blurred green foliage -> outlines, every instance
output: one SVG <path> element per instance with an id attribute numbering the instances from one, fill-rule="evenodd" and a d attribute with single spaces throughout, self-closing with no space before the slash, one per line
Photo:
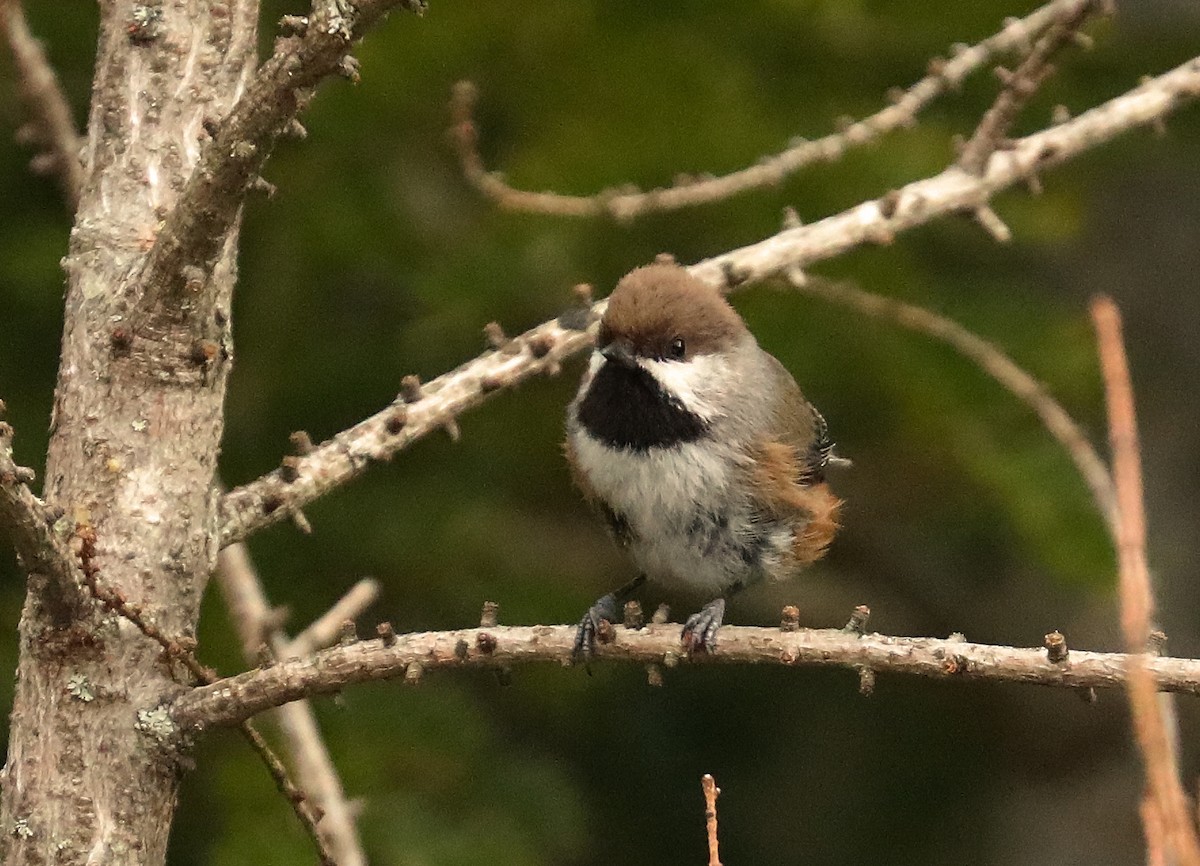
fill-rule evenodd
<path id="1" fill-rule="evenodd" d="M 305 118 L 309 139 L 282 144 L 266 172 L 279 194 L 247 206 L 234 317 L 237 348 L 221 472 L 234 485 L 274 467 L 296 428 L 323 439 L 388 403 L 407 372 L 433 377 L 479 352 L 487 320 L 517 332 L 562 310 L 572 284 L 587 280 L 603 292 L 625 271 L 665 250 L 687 263 L 773 234 L 786 204 L 811 221 L 941 169 L 997 91 L 984 73 L 929 110 L 920 127 L 755 195 L 622 225 L 498 213 L 464 185 L 444 137 L 450 85 L 464 77 L 479 84 L 483 158 L 520 187 L 584 193 L 622 182 L 661 186 L 679 172 L 725 172 L 882 105 L 886 88 L 912 83 L 952 42 L 978 40 L 1031 5 L 758 0 L 741 4 L 436 0 L 421 21 L 399 13 L 361 45 L 362 86 L 328 83 Z M 1135 808 L 1138 783 L 1117 695 L 1092 708 L 1063 693 L 886 679 L 865 702 L 847 672 L 682 669 L 652 690 L 639 670 L 519 670 L 508 687 L 489 675 L 436 674 L 417 690 L 390 684 L 354 689 L 318 709 L 350 795 L 362 798 L 361 831 L 374 864 L 703 863 L 702 772 L 713 772 L 722 788 L 721 827 L 725 862 L 895 863 L 1124 862 L 1141 856 Z M 870 602 L 879 630 L 1036 645 L 1055 626 L 1081 647 L 1113 647 L 1112 560 L 1103 527 L 1069 461 L 1026 409 L 948 348 L 836 308 L 762 286 L 736 298 L 763 345 L 781 358 L 824 412 L 853 468 L 835 479 L 848 504 L 842 538 L 806 581 L 750 592 L 730 609 L 733 622 L 773 623 L 783 601 L 798 602 L 806 626 L 840 626 L 852 603 Z M 1008 349 L 1101 441 L 1104 414 L 1084 300 L 1108 290 L 1124 304 L 1141 403 L 1164 620 L 1178 652 L 1197 653 L 1196 605 L 1185 578 L 1195 571 L 1197 412 L 1189 387 L 1200 367 L 1195 345 L 1200 185 L 1200 118 L 1194 108 L 1173 121 L 1167 140 L 1139 132 L 1047 176 L 1041 197 L 1014 190 L 996 202 L 1017 240 L 1001 248 L 969 220 L 948 219 L 819 267 L 819 272 L 944 312 Z M 572 489 L 559 451 L 563 409 L 574 389 L 578 362 L 554 380 L 532 382 L 464 417 L 460 443 L 437 434 L 309 510 L 314 536 L 277 526 L 251 543 L 271 596 L 300 628 L 365 573 L 384 581 L 384 596 L 362 625 L 389 618 L 405 631 L 463 626 L 492 598 L 506 623 L 571 621 L 629 570 Z M 26 172 L 27 153 L 11 142 L 22 115 L 7 72 L 0 110 L 0 249 L 0 390 L 18 433 L 18 459 L 41 466 L 55 372 L 67 220 L 52 184 Z M 308 863 L 311 848 L 257 762 L 235 736 L 205 740 L 183 790 L 170 861 L 177 866 Z M 1017 130 L 1042 127 L 1055 103 L 1079 111 L 1197 53 L 1200 15 L 1185 2 L 1128 2 L 1115 22 L 1094 25 L 1095 51 L 1070 51 Z M 97 11 L 75 0 L 28 9 L 83 120 Z M 226 672 L 243 666 L 217 593 L 205 601 L 202 655 Z M 0 564 L 0 666 L 12 670 L 22 588 L 8 553 Z M 263 21 L 303 9 L 269 1 Z M 1054 809 L 1030 809 L 1030 799 L 1054 790 Z"/>

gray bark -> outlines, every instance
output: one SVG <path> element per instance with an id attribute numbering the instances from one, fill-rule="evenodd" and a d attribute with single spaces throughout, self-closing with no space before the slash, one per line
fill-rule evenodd
<path id="1" fill-rule="evenodd" d="M 186 262 L 175 276 L 188 290 L 146 310 L 142 300 L 163 293 L 140 278 L 142 263 L 209 137 L 204 126 L 226 114 L 254 66 L 257 10 L 254 0 L 210 4 L 184 0 L 168 0 L 160 5 L 104 2 L 84 170 L 86 179 L 65 265 L 67 276 L 64 334 L 43 497 L 70 522 L 95 528 L 98 582 L 121 593 L 165 634 L 192 637 L 205 582 L 215 563 L 216 499 L 213 484 L 229 358 L 229 302 L 235 278 L 236 220 L 211 260 Z M 182 747 L 161 739 L 153 708 L 180 689 L 158 645 L 92 600 L 85 589 L 46 574 L 28 573 L 28 592 L 20 626 L 20 658 L 0 813 L 0 850 L 4 864 L 163 863 L 176 796 Z"/>

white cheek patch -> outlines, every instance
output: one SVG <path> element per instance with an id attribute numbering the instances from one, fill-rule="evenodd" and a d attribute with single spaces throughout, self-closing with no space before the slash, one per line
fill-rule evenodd
<path id="1" fill-rule="evenodd" d="M 598 351 L 593 351 L 590 356 L 586 375 L 588 380 L 594 377 L 606 360 L 602 354 Z"/>
<path id="2" fill-rule="evenodd" d="M 715 354 L 698 354 L 688 361 L 679 361 L 640 359 L 639 363 L 660 383 L 667 392 L 675 396 L 687 410 L 703 419 L 710 420 L 725 413 L 720 408 L 730 380 L 729 365 L 723 357 Z"/>

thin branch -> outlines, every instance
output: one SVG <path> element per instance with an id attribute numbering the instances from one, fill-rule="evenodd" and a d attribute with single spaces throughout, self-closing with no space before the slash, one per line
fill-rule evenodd
<path id="1" fill-rule="evenodd" d="M 35 159 L 35 166 L 57 175 L 65 198 L 72 213 L 77 207 L 85 178 L 80 152 L 81 140 L 74 123 L 69 105 L 56 74 L 39 42 L 30 34 L 20 0 L 0 0 L 0 26 L 12 54 L 19 92 L 29 114 L 36 143 L 46 150 Z"/>
<path id="2" fill-rule="evenodd" d="M 1103 5 L 1099 0 L 1082 0 L 1058 10 L 1052 24 L 1032 48 L 1015 72 L 1004 74 L 1004 87 L 965 145 L 959 159 L 959 165 L 965 170 L 974 174 L 982 173 L 990 157 L 1001 145 L 1020 112 L 1039 88 L 1055 72 L 1050 60 L 1075 38 L 1079 30 L 1090 16 L 1099 12 Z"/>
<path id="3" fill-rule="evenodd" d="M 278 789 L 286 798 L 308 833 L 317 850 L 319 860 L 322 866 L 342 866 L 332 853 L 320 828 L 320 823 L 323 817 L 305 792 L 299 788 L 291 781 L 286 768 L 258 730 L 246 719 L 239 724 L 239 729 L 266 766 Z"/>
<path id="4" fill-rule="evenodd" d="M 1045 649 L 975 644 L 953 639 L 911 638 L 869 634 L 862 636 L 841 630 L 798 630 L 729 626 L 721 628 L 719 645 L 712 655 L 689 657 L 681 652 L 678 624 L 650 624 L 641 629 L 614 628 L 612 642 L 597 646 L 596 658 L 642 665 L 653 662 L 668 668 L 687 663 L 778 664 L 788 666 L 828 666 L 848 668 L 857 684 L 859 668 L 868 667 L 879 675 L 910 674 L 946 680 L 995 680 L 1077 688 L 1109 688 L 1123 686 L 1128 655 L 1071 650 L 1067 662 L 1050 662 Z M 273 707 L 305 697 L 336 692 L 352 684 L 401 677 L 413 682 L 435 668 L 502 667 L 539 662 L 570 665 L 577 627 L 570 625 L 517 627 L 501 626 L 399 635 L 388 632 L 384 637 L 331 648 L 304 659 L 291 660 L 239 674 L 179 696 L 169 707 L 173 719 L 185 730 L 234 724 Z M 1146 661 L 1161 690 L 1200 694 L 1200 659 L 1151 658 Z"/>
<path id="5" fill-rule="evenodd" d="M 276 718 L 294 765 L 298 782 L 323 814 L 316 827 L 338 866 L 364 866 L 366 860 L 350 806 L 346 799 L 342 784 L 322 736 L 310 702 L 302 700 L 278 707 Z M 264 641 L 279 656 L 286 646 L 286 638 L 279 628 L 270 628 L 271 610 L 245 545 L 235 544 L 223 549 L 219 555 L 217 579 L 241 638 L 244 654 L 248 661 L 254 661 Z"/>
<path id="6" fill-rule="evenodd" d="M 338 640 L 346 623 L 355 619 L 374 603 L 380 592 L 380 583 L 372 578 L 362 578 L 324 614 L 289 641 L 279 654 L 281 658 L 302 657 L 329 646 Z"/>
<path id="7" fill-rule="evenodd" d="M 398 452 L 429 433 L 443 429 L 462 412 L 484 402 L 492 393 L 515 385 L 535 375 L 557 373 L 561 360 L 592 344 L 589 333 L 563 326 L 556 320 L 545 323 L 512 340 L 507 348 L 488 352 L 412 392 L 408 392 L 381 411 L 313 448 L 305 455 L 290 458 L 286 469 L 280 468 L 251 483 L 229 491 L 220 502 L 221 545 L 227 545 L 287 516 L 290 512 L 362 474 L 373 463 L 388 461 Z"/>
<path id="8" fill-rule="evenodd" d="M 709 859 L 708 866 L 722 866 L 719 857 L 717 805 L 717 798 L 720 793 L 712 774 L 705 774 L 702 778 L 702 787 L 706 803 L 705 814 Z"/>
<path id="9" fill-rule="evenodd" d="M 802 141 L 783 151 L 760 159 L 757 163 L 724 176 L 683 182 L 668 188 L 630 192 L 627 186 L 615 187 L 587 196 L 521 190 L 508 185 L 500 174 L 486 170 L 477 148 L 478 133 L 473 114 L 477 94 L 473 85 L 464 81 L 455 86 L 451 99 L 452 137 L 465 178 L 502 209 L 570 217 L 594 217 L 607 215 L 624 222 L 648 213 L 668 211 L 726 199 L 746 191 L 776 186 L 807 166 L 837 161 L 850 149 L 874 142 L 889 132 L 915 125 L 917 115 L 942 94 L 957 89 L 967 77 L 998 56 L 1025 47 L 1054 22 L 1089 0 L 1054 0 L 1022 19 L 1010 19 L 998 33 L 973 46 L 954 46 L 949 59 L 937 58 L 929 63 L 929 73 L 879 112 L 846 126 L 841 131 L 810 141 Z"/>
<path id="10" fill-rule="evenodd" d="M 948 214 L 975 211 L 997 193 L 1137 127 L 1155 123 L 1200 97 L 1200 61 L 1199 57 L 1073 119 L 1012 143 L 1012 148 L 993 154 L 983 175 L 975 176 L 956 167 L 812 224 L 789 228 L 760 242 L 695 264 L 689 271 L 702 280 L 727 290 L 839 255 L 863 244 L 892 242 L 896 234 Z M 220 505 L 221 545 L 240 540 L 361 474 L 374 461 L 386 461 L 415 440 L 454 421 L 464 411 L 478 405 L 497 391 L 514 386 L 537 374 L 557 371 L 560 360 L 591 345 L 591 335 L 552 321 L 532 329 L 503 349 L 491 350 L 422 387 L 415 402 L 399 401 L 290 462 L 287 473 L 277 470 L 227 493 Z M 591 307 L 591 322 L 605 309 L 603 300 Z"/>
<path id="11" fill-rule="evenodd" d="M 83 598 L 79 590 L 84 584 L 84 577 L 68 542 L 72 524 L 59 522 L 58 517 L 27 486 L 35 478 L 33 470 L 15 463 L 12 451 L 13 427 L 0 419 L 0 524 L 8 529 L 15 549 L 26 572 L 46 575 L 59 590 L 53 596 L 63 602 L 64 608 L 58 615 L 65 622 L 79 616 L 78 603 Z M 0 399 L 0 418 L 4 417 L 4 403 Z"/>
<path id="12" fill-rule="evenodd" d="M 287 35 L 278 37 L 274 52 L 257 70 L 229 114 L 213 124 L 215 133 L 202 151 L 199 160 L 147 256 L 139 278 L 143 289 L 142 318 L 159 314 L 187 295 L 189 284 L 194 281 L 193 267 L 204 273 L 221 248 L 250 188 L 255 184 L 278 139 L 294 130 L 297 115 L 311 98 L 315 87 L 332 73 L 357 78 L 357 62 L 348 55 L 355 41 L 397 5 L 420 13 L 424 8 L 423 0 L 316 0 L 311 18 L 290 17 Z M 134 321 L 135 331 L 145 321 Z"/>
<path id="13" fill-rule="evenodd" d="M 1095 328 L 1108 408 L 1110 440 L 1119 513 L 1118 536 L 1119 590 L 1121 629 L 1129 655 L 1127 688 L 1137 743 L 1144 759 L 1147 782 L 1164 838 L 1175 859 L 1184 866 L 1200 865 L 1200 847 L 1187 798 L 1176 769 L 1166 718 L 1156 697 L 1151 667 L 1155 660 L 1143 654 L 1150 638 L 1153 601 L 1145 550 L 1146 532 L 1140 459 L 1133 391 L 1123 343 L 1119 310 L 1111 299 L 1101 295 L 1093 300 L 1091 310 Z M 1147 826 L 1148 839 L 1159 829 Z"/>
<path id="14" fill-rule="evenodd" d="M 1094 502 L 1115 541 L 1117 526 L 1116 503 L 1112 480 L 1107 467 L 1082 429 L 1039 381 L 1019 366 L 999 347 L 955 322 L 926 309 L 868 292 L 848 284 L 819 279 L 791 283 L 795 291 L 846 306 L 871 317 L 885 320 L 924 334 L 950 346 L 972 362 L 1035 412 L 1049 433 L 1062 445 L 1090 490 Z"/>
<path id="15" fill-rule="evenodd" d="M 1065 122 L 1011 142 L 1011 147 L 993 154 L 983 174 L 977 177 L 954 165 L 935 176 L 909 184 L 874 201 L 868 201 L 834 216 L 783 231 L 763 241 L 703 261 L 690 269 L 693 275 L 714 285 L 726 287 L 761 280 L 793 267 L 803 268 L 866 244 L 890 244 L 898 234 L 948 214 L 970 212 L 988 202 L 998 192 L 1037 176 L 1042 170 L 1055 167 L 1133 129 L 1156 123 L 1200 97 L 1200 57 L 1193 59 Z"/>

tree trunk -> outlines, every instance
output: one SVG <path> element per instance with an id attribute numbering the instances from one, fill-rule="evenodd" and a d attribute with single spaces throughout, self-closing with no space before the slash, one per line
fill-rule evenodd
<path id="1" fill-rule="evenodd" d="M 257 4 L 252 0 L 207 3 L 167 0 L 160 5 L 103 2 L 82 196 L 65 264 L 68 280 L 63 341 L 44 494 L 67 534 L 81 524 L 95 529 L 97 582 L 120 593 L 163 633 L 180 639 L 193 636 L 203 588 L 216 559 L 214 478 L 230 349 L 229 303 L 235 278 L 236 227 L 215 260 L 185 267 L 186 292 L 148 310 L 139 268 L 209 136 L 207 128 L 229 110 L 255 61 Z M 4 864 L 162 864 L 165 858 L 182 752 L 157 704 L 180 688 L 160 648 L 127 620 L 107 611 L 82 586 L 64 586 L 31 572 L 20 628 L 20 657 L 0 815 Z"/>

